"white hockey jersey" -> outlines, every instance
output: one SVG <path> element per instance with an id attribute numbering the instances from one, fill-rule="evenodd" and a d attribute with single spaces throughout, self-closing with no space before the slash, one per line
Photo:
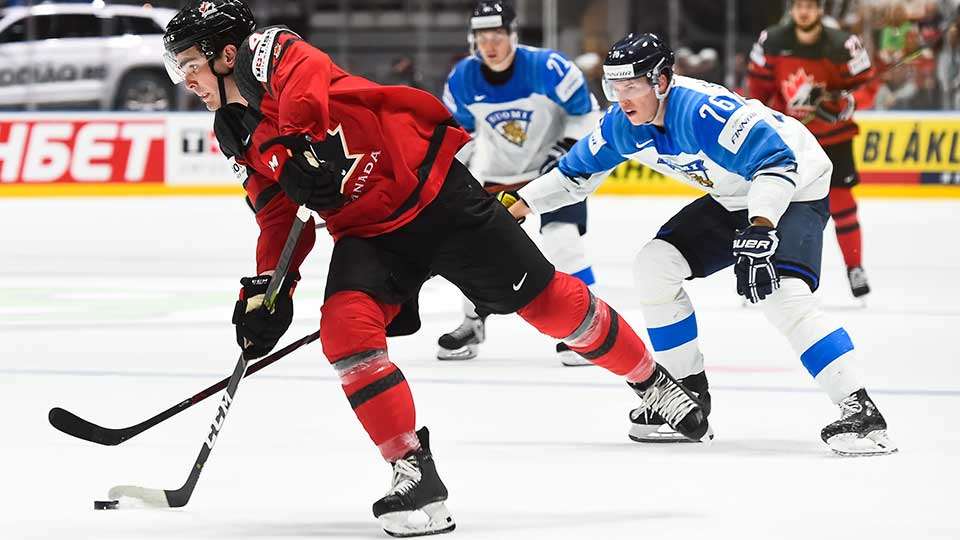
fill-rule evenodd
<path id="1" fill-rule="evenodd" d="M 592 130 L 601 115 L 596 101 L 589 90 L 582 72 L 561 54 L 553 50 L 518 46 L 511 76 L 504 84 L 494 85 L 485 79 L 481 70 L 482 60 L 475 55 L 461 60 L 450 73 L 444 89 L 443 101 L 459 124 L 474 135 L 473 152 L 468 164 L 474 176 L 485 183 L 511 184 L 536 178 L 553 144 L 564 138 L 580 139 Z"/>
<path id="2" fill-rule="evenodd" d="M 597 188 L 610 171 L 625 160 L 632 159 L 663 174 L 705 191 L 730 211 L 749 209 L 751 216 L 765 216 L 776 222 L 791 201 L 820 200 L 828 195 L 832 165 L 815 138 L 799 121 L 769 109 L 756 100 L 747 100 L 721 86 L 676 75 L 668 95 L 663 129 L 650 125 L 633 126 L 618 105 L 611 106 L 591 135 L 582 139 L 561 160 L 556 170 L 519 190 L 521 196 L 535 212 L 542 213 L 581 200 Z"/>

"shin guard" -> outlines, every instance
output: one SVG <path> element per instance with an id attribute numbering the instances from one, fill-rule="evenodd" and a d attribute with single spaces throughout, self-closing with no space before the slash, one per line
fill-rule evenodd
<path id="1" fill-rule="evenodd" d="M 333 294 L 322 307 L 321 340 L 325 354 L 337 372 L 346 395 L 360 422 L 385 459 L 392 462 L 419 448 L 419 442 L 414 432 L 415 420 L 415 407 L 410 389 L 401 371 L 389 359 L 386 346 L 386 326 L 399 310 L 397 306 L 380 304 L 364 293 L 349 291 Z"/>
<path id="2" fill-rule="evenodd" d="M 544 334 L 562 340 L 574 351 L 596 364 L 633 382 L 646 381 L 653 372 L 654 363 L 649 350 L 627 322 L 601 299 L 593 295 L 583 282 L 566 274 L 557 272 L 546 288 L 532 301 L 516 313 Z"/>
<path id="3" fill-rule="evenodd" d="M 862 266 L 862 239 L 858 217 L 858 209 L 850 188 L 843 188 L 833 187 L 830 192 L 830 212 L 834 221 L 838 243 L 841 249 L 845 264 L 849 268 Z"/>

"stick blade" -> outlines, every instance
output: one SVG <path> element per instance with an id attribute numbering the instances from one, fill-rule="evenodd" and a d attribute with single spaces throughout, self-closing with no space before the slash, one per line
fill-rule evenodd
<path id="1" fill-rule="evenodd" d="M 122 485 L 112 487 L 108 493 L 108 498 L 114 500 L 120 500 L 124 497 L 137 500 L 147 507 L 158 508 L 171 508 L 164 490 L 147 488 L 136 486 Z"/>
<path id="2" fill-rule="evenodd" d="M 112 446 L 117 445 L 125 440 L 121 431 L 96 425 L 60 407 L 54 407 L 49 411 L 48 416 L 49 423 L 58 430 L 68 435 L 102 445 Z"/>

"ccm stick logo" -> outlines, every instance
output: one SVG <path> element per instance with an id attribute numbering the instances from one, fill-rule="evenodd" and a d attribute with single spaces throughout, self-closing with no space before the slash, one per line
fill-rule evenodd
<path id="1" fill-rule="evenodd" d="M 226 415 L 232 402 L 231 396 L 225 391 L 218 409 L 218 414 L 211 425 L 211 430 L 205 443 L 208 448 L 212 450 L 216 441 Z"/>
<path id="2" fill-rule="evenodd" d="M 163 121 L 128 121 L 118 120 L 96 121 L 47 120 L 31 121 L 0 121 L 0 183 L 45 183 L 162 182 L 164 174 L 164 143 L 165 129 Z"/>

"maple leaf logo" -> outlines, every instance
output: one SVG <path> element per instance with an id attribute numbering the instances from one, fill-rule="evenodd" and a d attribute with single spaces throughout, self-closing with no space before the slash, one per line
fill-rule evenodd
<path id="1" fill-rule="evenodd" d="M 365 153 L 352 153 L 348 148 L 347 138 L 343 131 L 342 125 L 338 124 L 333 130 L 328 130 L 326 138 L 322 141 L 312 143 L 318 157 L 331 164 L 341 177 L 341 193 L 344 193 L 346 184 L 350 179 Z"/>
<path id="2" fill-rule="evenodd" d="M 798 71 L 790 75 L 786 80 L 781 83 L 781 88 L 786 104 L 791 115 L 801 114 L 805 114 L 813 110 L 815 106 L 811 96 L 815 93 L 814 89 L 818 87 L 823 88 L 824 83 L 818 83 L 813 76 L 809 74 L 801 67 Z"/>

